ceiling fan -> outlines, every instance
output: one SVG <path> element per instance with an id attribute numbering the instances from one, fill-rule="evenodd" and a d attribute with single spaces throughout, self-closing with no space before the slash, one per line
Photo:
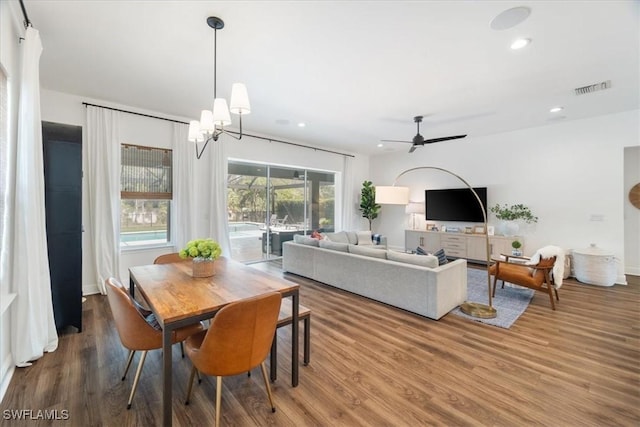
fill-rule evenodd
<path id="1" fill-rule="evenodd" d="M 459 135 L 444 137 L 429 139 L 425 140 L 423 136 L 420 133 L 420 124 L 423 120 L 423 116 L 415 116 L 414 121 L 417 125 L 417 134 L 413 137 L 412 141 L 390 140 L 381 140 L 384 142 L 400 142 L 411 143 L 412 145 L 409 151 L 411 154 L 419 146 L 423 146 L 426 144 L 450 140 L 463 138 L 468 135 Z"/>

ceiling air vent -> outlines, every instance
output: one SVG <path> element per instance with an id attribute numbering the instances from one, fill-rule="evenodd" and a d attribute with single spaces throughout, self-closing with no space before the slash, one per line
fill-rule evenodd
<path id="1" fill-rule="evenodd" d="M 582 87 L 576 88 L 574 90 L 576 95 L 582 95 L 592 93 L 594 92 L 611 88 L 611 81 L 607 80 L 602 82 Z"/>

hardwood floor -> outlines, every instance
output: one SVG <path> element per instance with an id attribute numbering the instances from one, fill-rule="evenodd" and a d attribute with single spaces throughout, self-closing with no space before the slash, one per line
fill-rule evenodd
<path id="1" fill-rule="evenodd" d="M 601 287 L 583 285 L 568 279 L 561 290 L 557 312 L 551 311 L 547 294 L 537 293 L 523 316 L 508 330 L 473 322 L 451 314 L 436 322 L 293 275 L 286 276 L 301 284 L 301 302 L 312 310 L 311 333 L 311 364 L 300 368 L 300 386 L 290 388 L 290 328 L 279 329 L 278 380 L 272 385 L 277 412 L 271 413 L 260 372 L 223 379 L 222 418 L 223 425 L 248 426 L 380 426 L 457 425 L 640 426 L 640 285 Z M 161 352 L 149 353 L 131 411 L 125 408 L 134 373 L 119 381 L 128 355 L 121 346 L 105 296 L 89 296 L 83 307 L 83 332 L 62 334 L 58 350 L 35 362 L 31 368 L 18 369 L 0 406 L 0 426 L 52 425 L 77 426 L 143 426 L 160 424 L 161 400 Z M 215 379 L 206 377 L 201 385 L 195 385 L 190 406 L 183 405 L 191 362 L 180 357 L 179 347 L 174 346 L 174 426 L 214 424 Z M 7 419 L 7 410 L 68 410 L 69 420 L 28 422 Z M 253 266 L 282 276 L 277 262 Z"/>

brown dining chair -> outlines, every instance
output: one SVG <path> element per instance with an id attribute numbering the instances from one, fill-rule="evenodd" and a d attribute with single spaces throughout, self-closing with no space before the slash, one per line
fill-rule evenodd
<path id="1" fill-rule="evenodd" d="M 175 252 L 175 253 L 164 254 L 159 256 L 155 258 L 154 263 L 155 264 L 165 264 L 170 263 L 187 262 L 192 260 L 188 258 L 183 259 L 179 255 L 179 253 Z"/>
<path id="2" fill-rule="evenodd" d="M 152 313 L 142 317 L 148 312 L 129 296 L 127 291 L 116 278 L 108 278 L 106 282 L 108 300 L 122 345 L 129 350 L 129 354 L 125 370 L 122 379 L 124 381 L 136 351 L 141 351 L 141 353 L 132 388 L 126 408 L 130 409 L 144 363 L 148 351 L 162 348 L 162 329 Z M 204 329 L 201 323 L 178 328 L 172 336 L 172 343 L 182 342 L 191 335 L 199 332 Z"/>
<path id="3" fill-rule="evenodd" d="M 504 260 L 493 260 L 496 262 L 489 269 L 490 274 L 494 276 L 493 285 L 493 296 L 495 297 L 497 281 L 501 280 L 503 289 L 505 281 L 513 284 L 548 293 L 550 299 L 551 309 L 556 310 L 553 295 L 555 291 L 555 299 L 559 301 L 558 292 L 554 286 L 552 272 L 557 257 L 542 259 L 536 264 L 530 265 L 522 263 L 530 258 L 524 257 L 519 257 L 507 255 L 503 255 Z"/>
<path id="4" fill-rule="evenodd" d="M 186 352 L 193 364 L 185 404 L 189 403 L 194 377 L 197 371 L 206 375 L 216 376 L 216 427 L 220 424 L 221 397 L 222 391 L 222 377 L 245 373 L 260 365 L 272 412 L 276 412 L 264 362 L 268 354 L 273 340 L 281 304 L 281 293 L 272 292 L 235 302 L 222 308 L 216 315 L 207 331 L 202 331 L 188 338 L 185 342 Z"/>

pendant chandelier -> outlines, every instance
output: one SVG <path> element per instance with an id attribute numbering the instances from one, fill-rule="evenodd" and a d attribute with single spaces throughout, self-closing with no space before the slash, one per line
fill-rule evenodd
<path id="1" fill-rule="evenodd" d="M 213 78 L 214 88 L 213 95 L 214 101 L 212 110 L 202 110 L 200 120 L 194 120 L 190 121 L 188 134 L 188 140 L 195 143 L 197 159 L 200 159 L 207 145 L 211 140 L 217 141 L 220 135 L 224 133 L 231 136 L 236 139 L 242 139 L 242 115 L 250 114 L 250 104 L 246 87 L 243 83 L 233 83 L 229 107 L 228 108 L 226 99 L 217 97 L 216 74 L 216 64 L 217 30 L 223 29 L 224 25 L 223 20 L 217 17 L 207 17 L 207 23 L 214 31 L 213 56 Z M 230 112 L 239 115 L 239 133 L 237 137 L 223 128 L 231 124 Z M 197 144 L 205 142 L 200 151 Z"/>

